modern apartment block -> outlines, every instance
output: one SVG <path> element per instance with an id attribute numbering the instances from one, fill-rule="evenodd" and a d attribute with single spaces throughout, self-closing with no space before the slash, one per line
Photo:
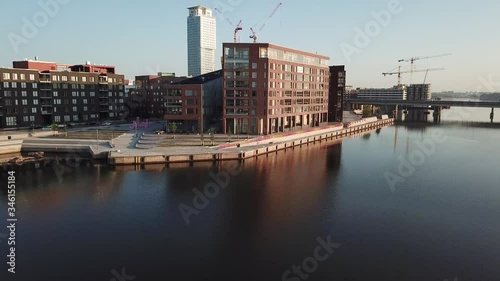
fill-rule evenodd
<path id="1" fill-rule="evenodd" d="M 135 76 L 135 88 L 130 93 L 132 103 L 130 103 L 130 112 L 132 117 L 151 118 L 162 118 L 166 112 L 163 104 L 163 98 L 167 91 L 169 85 L 188 78 L 186 77 L 176 77 L 174 73 L 170 75 L 163 75 L 151 75 Z"/>
<path id="2" fill-rule="evenodd" d="M 230 132 L 241 134 L 270 134 L 297 128 L 312 127 L 328 122 L 329 69 L 328 65 L 329 57 L 265 43 L 223 43 L 223 64 L 224 94 L 223 123 L 224 133 Z"/>
<path id="3" fill-rule="evenodd" d="M 398 100 L 407 100 L 407 90 L 406 86 L 398 87 L 396 86 L 392 88 L 375 88 L 357 89 L 355 93 L 358 99 L 377 99 Z"/>
<path id="4" fill-rule="evenodd" d="M 343 122 L 343 112 L 344 108 L 343 104 L 343 98 L 346 92 L 346 75 L 345 66 L 330 66 L 330 78 L 329 95 L 328 118 L 329 122 Z"/>
<path id="5" fill-rule="evenodd" d="M 170 84 L 164 98 L 165 116 L 166 124 L 169 129 L 172 122 L 175 122 L 178 130 L 193 132 L 206 132 L 208 129 L 213 128 L 220 132 L 221 128 L 222 112 L 222 69 L 214 72 L 209 73 Z"/>
<path id="6" fill-rule="evenodd" d="M 187 19 L 187 38 L 188 60 L 188 76 L 196 76 L 215 71 L 216 30 L 216 19 L 213 15 L 211 9 L 203 6 L 188 7 L 189 15 Z"/>
<path id="7" fill-rule="evenodd" d="M 124 89 L 124 76 L 115 73 L 115 66 L 95 65 L 88 63 L 80 65 L 71 65 L 48 62 L 24 60 L 13 62 L 13 68 L 0 68 L 0 128 L 13 127 L 27 127 L 34 124 L 39 125 L 46 125 L 54 123 L 79 122 L 94 121 L 119 118 L 125 112 L 124 100 L 126 96 Z"/>
<path id="8" fill-rule="evenodd" d="M 407 87 L 407 99 L 410 100 L 430 100 L 432 99 L 431 86 L 430 84 L 412 84 Z"/>

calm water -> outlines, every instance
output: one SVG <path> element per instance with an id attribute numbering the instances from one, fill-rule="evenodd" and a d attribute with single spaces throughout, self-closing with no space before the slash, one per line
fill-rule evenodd
<path id="1" fill-rule="evenodd" d="M 229 184 L 190 217 L 188 226 L 179 209 L 180 204 L 193 207 L 194 188 L 201 190 L 208 184 L 216 182 L 209 173 L 232 170 L 239 163 L 225 163 L 221 165 L 199 164 L 192 166 L 147 166 L 140 170 L 130 167 L 115 168 L 83 166 L 63 174 L 59 179 L 51 169 L 18 173 L 17 273 L 14 278 L 6 273 L 6 240 L 1 243 L 1 280 L 117 280 L 307 280 L 437 280 L 500 280 L 500 149 L 500 129 L 444 123 L 440 126 L 422 125 L 390 127 L 358 137 L 314 145 L 242 163 L 242 173 L 229 176 Z M 339 244 L 326 260 L 318 262 L 308 259 L 306 265 L 310 272 L 293 273 L 292 265 L 303 265 L 303 260 L 314 255 L 319 239 Z M 409 161 L 419 153 L 424 156 L 409 176 L 398 171 L 402 159 Z M 434 151 L 425 155 L 418 143 L 432 140 L 435 133 L 442 133 L 442 143 L 433 141 Z M 6 190 L 2 188 L 0 204 L 3 226 L 7 207 Z M 489 110 L 479 110 L 470 114 L 479 121 L 488 121 Z M 393 186 L 385 179 L 388 173 L 402 178 Z M 113 270 L 119 274 L 125 271 L 127 278 L 113 276 Z M 323 257 L 329 252 L 320 248 Z"/>

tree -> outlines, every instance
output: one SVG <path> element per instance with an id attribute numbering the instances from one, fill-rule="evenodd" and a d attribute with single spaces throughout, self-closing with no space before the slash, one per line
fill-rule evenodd
<path id="1" fill-rule="evenodd" d="M 364 107 L 363 105 L 363 118 L 365 118 L 372 117 L 373 115 L 373 106 L 369 105 L 365 105 Z"/>
<path id="2" fill-rule="evenodd" d="M 50 126 L 53 132 L 53 135 L 55 135 L 55 132 L 58 131 L 58 125 L 54 123 L 52 124 L 50 125 L 52 126 Z"/>
<path id="3" fill-rule="evenodd" d="M 233 133 L 232 134 L 232 130 L 230 126 L 228 129 L 227 136 L 228 134 L 229 144 L 231 142 L 231 138 Z"/>
<path id="4" fill-rule="evenodd" d="M 215 145 L 214 144 L 215 135 L 214 132 L 214 128 L 212 128 L 211 127 L 210 132 L 211 146 Z"/>
<path id="5" fill-rule="evenodd" d="M 201 133 L 200 134 L 201 145 L 204 146 L 204 136 L 203 132 Z"/>
<path id="6" fill-rule="evenodd" d="M 175 138 L 175 134 L 177 130 L 177 124 L 175 122 L 171 122 L 173 123 L 170 123 L 170 129 L 174 135 L 173 137 Z"/>

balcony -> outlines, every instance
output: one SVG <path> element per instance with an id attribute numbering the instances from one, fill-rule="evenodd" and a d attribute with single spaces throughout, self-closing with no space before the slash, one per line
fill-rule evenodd
<path id="1" fill-rule="evenodd" d="M 100 112 L 109 112 L 110 110 L 109 111 L 109 106 L 100 106 Z"/>
<path id="2" fill-rule="evenodd" d="M 42 93 L 39 95 L 40 99 L 51 99 L 53 98 L 51 93 Z"/>
<path id="3" fill-rule="evenodd" d="M 53 110 L 52 109 L 50 110 L 42 110 L 41 113 L 43 115 L 52 115 L 53 114 Z"/>
<path id="4" fill-rule="evenodd" d="M 53 104 L 50 102 L 42 102 L 41 104 L 42 108 L 45 107 L 53 107 Z"/>
<path id="5" fill-rule="evenodd" d="M 98 83 L 102 85 L 106 85 L 108 84 L 108 80 L 107 77 L 99 77 L 98 82 Z"/>
<path id="6" fill-rule="evenodd" d="M 52 81 L 51 82 L 51 78 L 50 74 L 42 74 L 44 73 L 40 74 L 39 79 L 40 79 L 40 83 L 51 83 Z"/>

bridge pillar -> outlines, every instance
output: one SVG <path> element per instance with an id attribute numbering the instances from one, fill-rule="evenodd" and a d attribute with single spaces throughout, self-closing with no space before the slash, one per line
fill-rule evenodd
<path id="1" fill-rule="evenodd" d="M 490 118 L 492 124 L 494 121 L 494 108 L 491 109 Z"/>
<path id="2" fill-rule="evenodd" d="M 441 115 L 442 107 L 434 107 L 433 110 L 434 108 L 434 113 L 433 115 L 434 119 L 434 123 L 440 123 L 441 119 Z"/>

